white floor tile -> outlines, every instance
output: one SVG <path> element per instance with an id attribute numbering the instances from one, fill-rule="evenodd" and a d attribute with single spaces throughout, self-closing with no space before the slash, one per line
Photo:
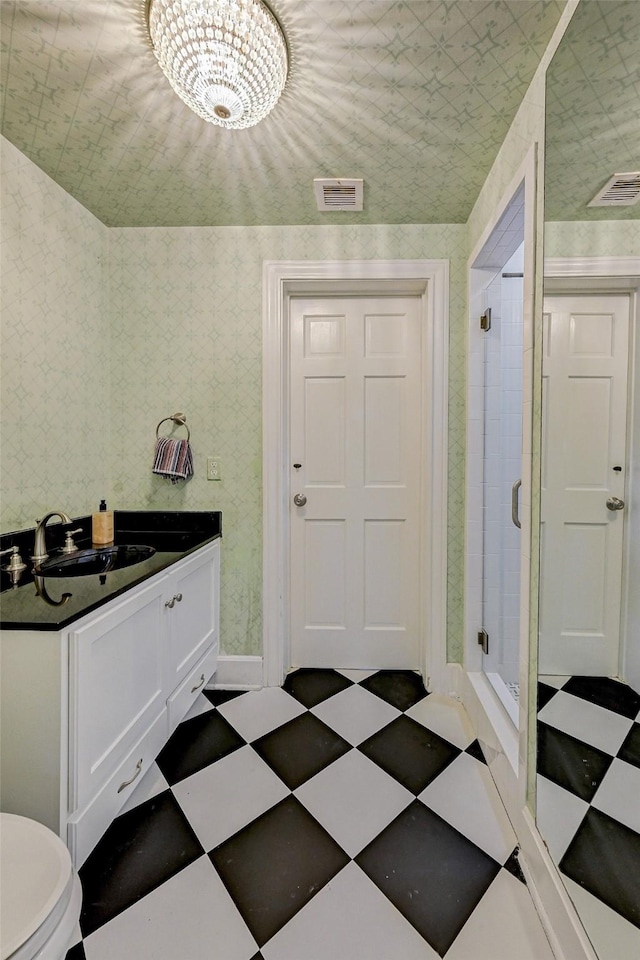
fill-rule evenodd
<path id="1" fill-rule="evenodd" d="M 440 695 L 432 694 L 406 711 L 407 715 L 463 750 L 476 738 L 473 728 L 463 706 L 450 698 Z"/>
<path id="2" fill-rule="evenodd" d="M 200 715 L 204 713 L 209 712 L 214 709 L 212 704 L 203 693 L 200 693 L 192 705 L 190 709 L 183 720 L 187 720 Z"/>
<path id="3" fill-rule="evenodd" d="M 544 840 L 555 863 L 559 864 L 590 806 L 587 802 L 542 776 L 538 774 L 537 779 L 536 806 L 536 821 L 538 829 Z"/>
<path id="4" fill-rule="evenodd" d="M 311 712 L 326 723 L 355 747 L 400 715 L 400 711 L 383 700 L 359 686 L 355 685 L 344 690 L 312 708 Z"/>
<path id="5" fill-rule="evenodd" d="M 261 950 L 264 960 L 438 960 L 437 954 L 358 867 L 351 862 L 325 887 L 278 933 Z"/>
<path id="6" fill-rule="evenodd" d="M 446 960 L 554 960 L 553 954 L 526 886 L 506 871 L 502 869 L 446 954 Z"/>
<path id="7" fill-rule="evenodd" d="M 592 802 L 593 806 L 629 827 L 640 834 L 640 769 L 621 760 L 616 758 L 611 765 L 597 791 Z"/>
<path id="8" fill-rule="evenodd" d="M 584 742 L 592 745 L 612 755 L 616 755 L 632 724 L 631 720 L 579 697 L 560 691 L 545 706 L 539 713 L 540 720 Z"/>
<path id="9" fill-rule="evenodd" d="M 225 717 L 244 739 L 252 741 L 284 724 L 304 712 L 306 708 L 281 688 L 269 687 L 256 691 L 251 691 L 220 705 L 217 709 L 220 714 Z"/>
<path id="10" fill-rule="evenodd" d="M 124 957 L 159 960 L 210 960 L 217 952 L 216 944 L 223 945 L 224 960 L 248 960 L 256 954 L 257 946 L 208 857 L 202 857 L 110 921 L 85 939 L 84 946 L 87 960 L 119 960 Z"/>
<path id="11" fill-rule="evenodd" d="M 538 679 L 542 682 L 549 686 L 552 686 L 559 689 L 570 679 L 570 676 L 540 675 Z"/>
<path id="12" fill-rule="evenodd" d="M 463 752 L 419 795 L 419 799 L 461 833 L 503 865 L 516 845 L 516 837 L 487 766 Z"/>
<path id="13" fill-rule="evenodd" d="M 355 856 L 414 799 L 412 794 L 389 776 L 360 752 L 353 750 L 346 754 L 294 791 L 295 795 L 351 857 Z"/>
<path id="14" fill-rule="evenodd" d="M 598 956 L 599 960 L 637 960 L 640 955 L 640 929 L 612 910 L 605 904 L 569 878 L 563 876 L 566 887 Z"/>
<path id="15" fill-rule="evenodd" d="M 338 669 L 337 672 L 356 683 L 359 683 L 376 673 L 378 671 L 372 670 L 342 669 Z"/>
<path id="16" fill-rule="evenodd" d="M 168 784 L 156 763 L 154 761 L 142 778 L 120 811 L 120 814 L 125 813 L 134 808 L 143 802 L 159 794 L 168 788 Z"/>
<path id="17" fill-rule="evenodd" d="M 173 792 L 205 850 L 209 851 L 291 793 L 285 785 L 251 747 L 247 745 L 209 766 L 174 785 Z"/>

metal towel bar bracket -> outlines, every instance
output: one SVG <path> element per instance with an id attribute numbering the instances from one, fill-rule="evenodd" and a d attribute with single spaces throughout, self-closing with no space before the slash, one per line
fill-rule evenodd
<path id="1" fill-rule="evenodd" d="M 159 438 L 159 431 L 162 424 L 168 421 L 172 421 L 179 426 L 184 426 L 187 431 L 187 440 L 190 441 L 190 431 L 188 426 L 186 423 L 186 414 L 178 412 L 158 422 L 156 430 L 156 437 Z"/>

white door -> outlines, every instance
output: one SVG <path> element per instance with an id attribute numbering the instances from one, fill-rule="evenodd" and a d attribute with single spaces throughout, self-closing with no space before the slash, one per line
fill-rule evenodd
<path id="1" fill-rule="evenodd" d="M 421 424 L 421 352 L 420 299 L 416 297 L 291 299 L 290 493 L 291 657 L 294 666 L 419 669 L 420 504 Z M 294 503 L 294 496 L 307 500 L 301 506 Z"/>
<path id="2" fill-rule="evenodd" d="M 625 491 L 630 302 L 626 295 L 589 296 L 565 295 L 545 298 L 544 319 L 543 400 L 539 673 L 609 676 L 618 675 L 623 543 L 625 509 L 611 509 L 624 503 Z"/>

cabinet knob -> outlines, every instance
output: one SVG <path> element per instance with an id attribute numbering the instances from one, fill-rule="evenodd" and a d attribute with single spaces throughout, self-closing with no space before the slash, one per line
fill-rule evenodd
<path id="1" fill-rule="evenodd" d="M 171 609 L 175 606 L 175 597 L 172 597 L 171 600 L 165 602 L 165 607 Z"/>
<path id="2" fill-rule="evenodd" d="M 182 593 L 177 593 L 174 598 L 177 602 L 181 602 L 183 598 L 183 597 Z"/>

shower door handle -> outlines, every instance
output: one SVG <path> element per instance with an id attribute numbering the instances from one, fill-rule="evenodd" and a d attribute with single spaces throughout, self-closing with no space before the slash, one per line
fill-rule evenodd
<path id="1" fill-rule="evenodd" d="M 519 508 L 518 495 L 522 480 L 518 479 L 514 483 L 512 487 L 511 510 L 512 522 L 517 528 L 521 528 L 521 525 L 519 517 Z"/>

